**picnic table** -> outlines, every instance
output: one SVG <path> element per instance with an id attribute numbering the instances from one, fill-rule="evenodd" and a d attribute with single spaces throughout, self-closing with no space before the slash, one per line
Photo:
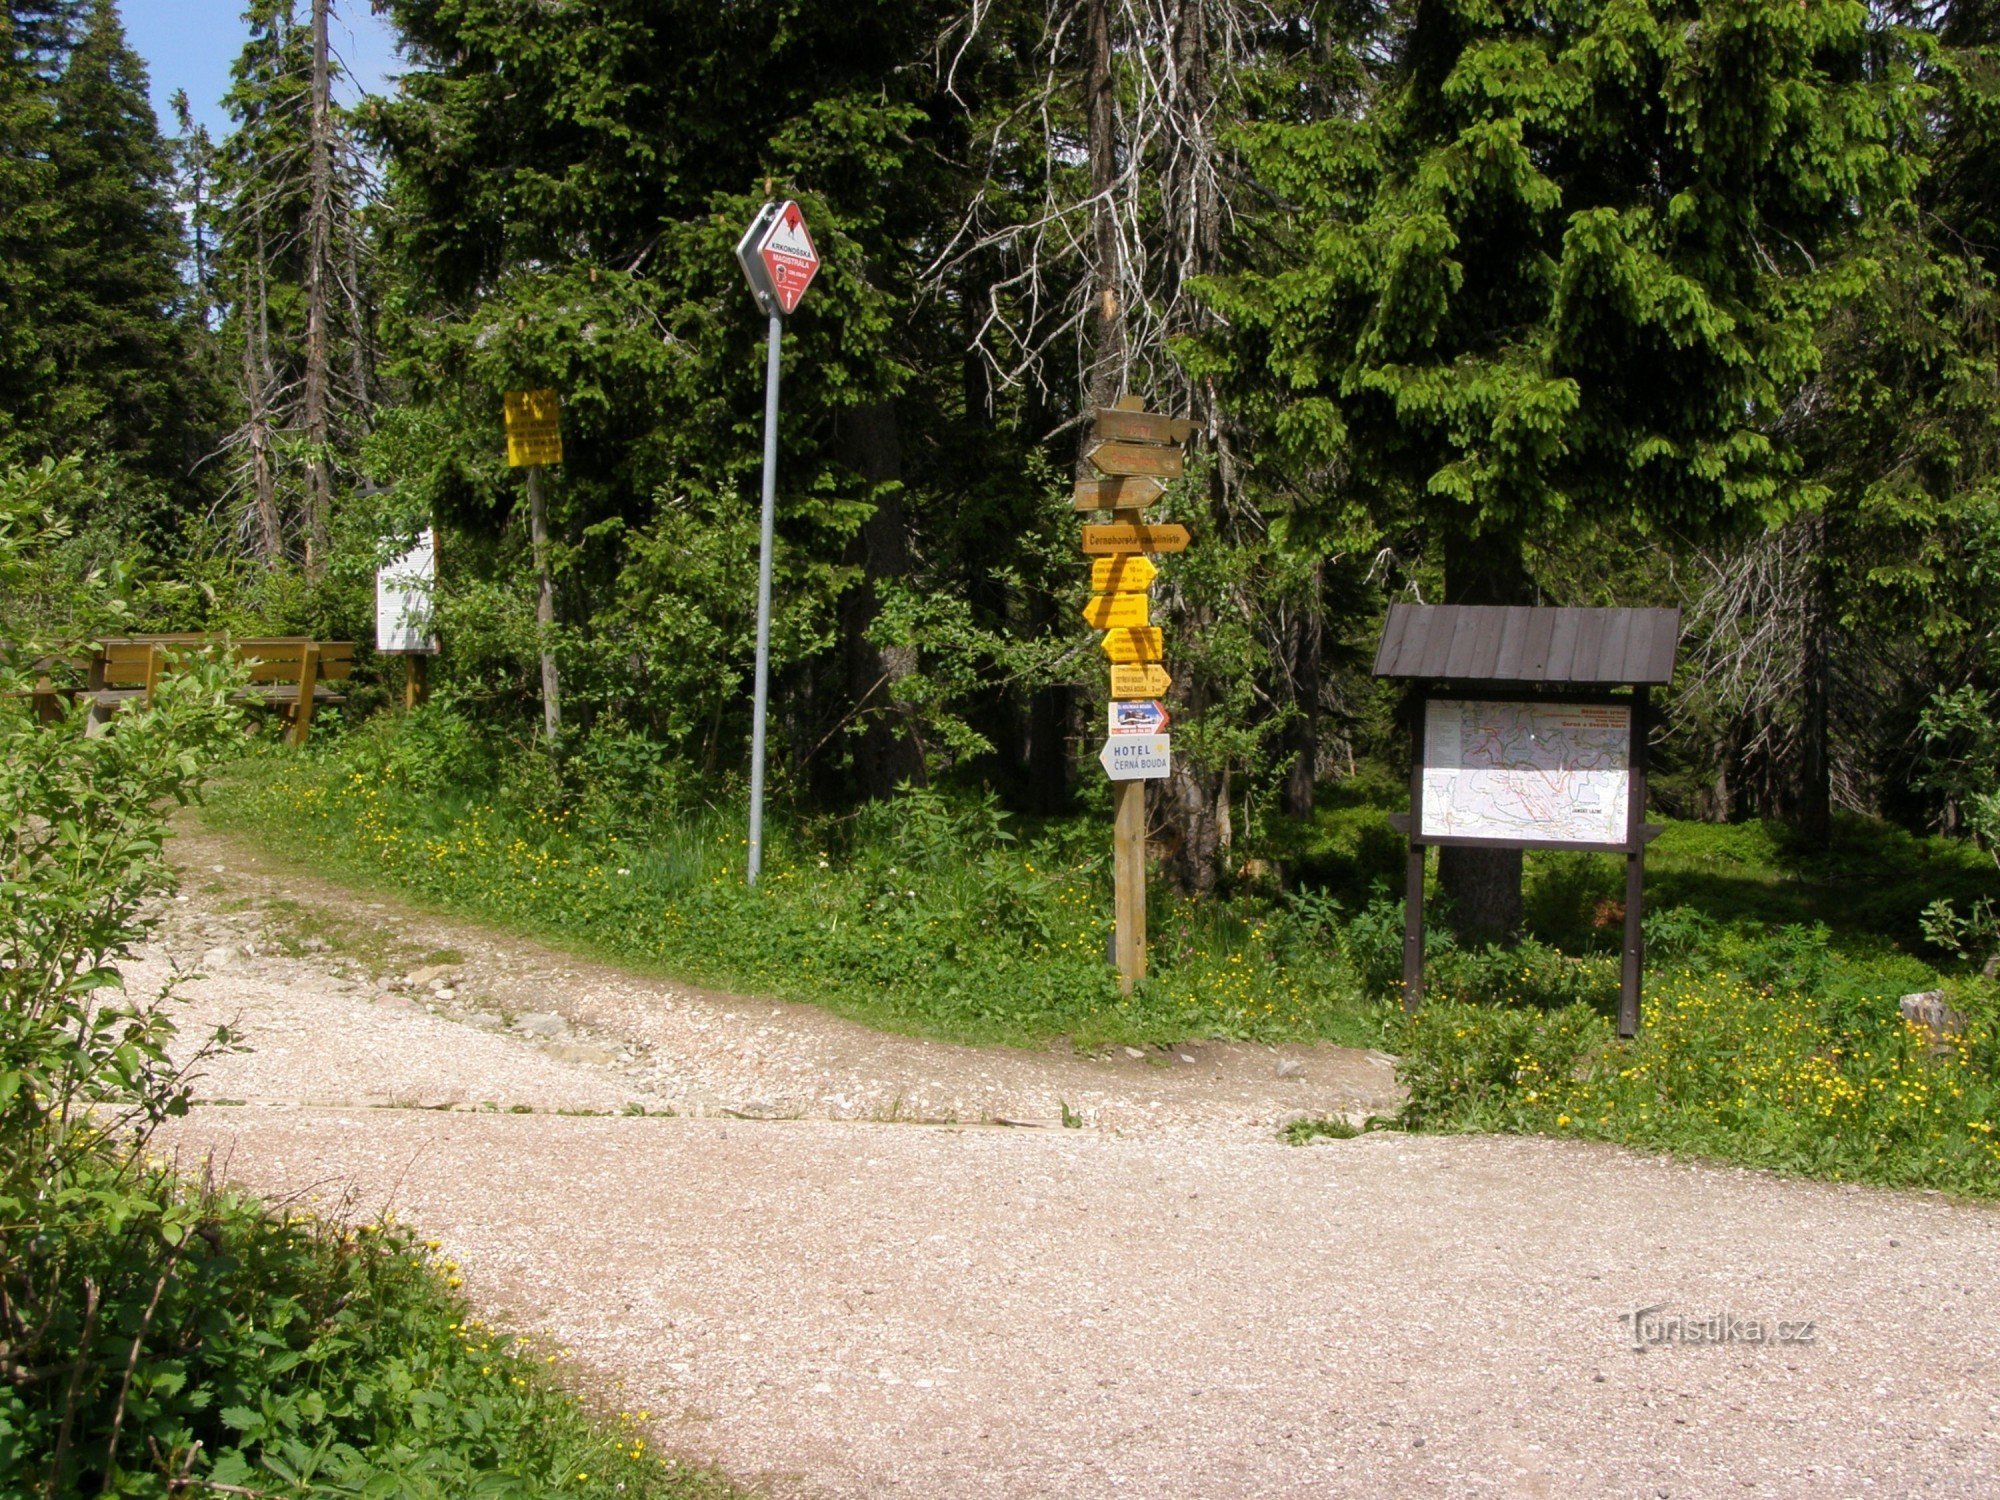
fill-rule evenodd
<path id="1" fill-rule="evenodd" d="M 231 638 L 214 633 L 138 635 L 103 639 L 88 657 L 68 663 L 74 682 L 62 683 L 44 672 L 33 691 L 36 699 L 52 705 L 61 696 L 87 704 L 91 733 L 103 732 L 119 708 L 151 702 L 159 682 L 185 653 L 224 648 L 247 667 L 248 682 L 236 697 L 268 708 L 284 717 L 288 742 L 305 743 L 316 707 L 345 702 L 344 684 L 352 674 L 355 647 L 353 642 L 324 642 L 308 637 Z"/>

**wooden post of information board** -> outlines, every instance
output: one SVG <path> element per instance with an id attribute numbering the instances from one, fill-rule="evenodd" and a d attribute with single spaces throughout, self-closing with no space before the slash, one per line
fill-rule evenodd
<path id="1" fill-rule="evenodd" d="M 1410 711 L 1412 723 L 1411 813 L 1406 818 L 1409 839 L 1406 867 L 1405 925 L 1403 953 L 1403 992 L 1405 1013 L 1415 1014 L 1421 1003 L 1423 988 L 1423 928 L 1427 852 L 1414 821 L 1421 806 L 1426 701 L 1421 694 L 1412 697 Z"/>
<path id="2" fill-rule="evenodd" d="M 1622 969 L 1618 1028 L 1620 1037 L 1635 1037 L 1639 1025 L 1641 981 L 1644 958 L 1643 923 L 1643 884 L 1644 850 L 1651 831 L 1644 825 L 1649 731 L 1648 716 L 1648 689 L 1642 685 L 1633 688 L 1631 701 L 1628 794 L 1628 827 L 1634 845 L 1627 856 Z"/>

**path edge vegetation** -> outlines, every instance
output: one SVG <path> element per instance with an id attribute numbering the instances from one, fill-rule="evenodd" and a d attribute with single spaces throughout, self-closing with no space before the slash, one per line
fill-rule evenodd
<path id="1" fill-rule="evenodd" d="M 718 1500 L 735 1492 L 725 1481 L 650 1452 L 640 1418 L 602 1413 L 561 1367 L 565 1354 L 478 1320 L 439 1244 L 344 1202 L 321 1212 L 263 1203 L 156 1154 L 155 1131 L 189 1111 L 191 1074 L 205 1057 L 240 1044 L 225 1027 L 175 1054 L 175 980 L 155 995 L 128 990 L 123 969 L 158 927 L 174 887 L 166 810 L 195 803 L 215 766 L 241 749 L 240 668 L 224 653 L 184 661 L 150 703 L 120 715 L 114 734 L 90 736 L 76 711 L 41 719 L 26 689 L 43 653 L 73 642 L 0 647 L 0 1492 L 28 1497 L 201 1495 L 482 1497 L 649 1496 L 659 1500 Z M 0 504 L 0 585 L 42 520 Z M 76 618 L 109 623 L 112 603 L 86 586 L 73 601 Z"/>
<path id="2" fill-rule="evenodd" d="M 1968 964 L 1918 958 L 1919 893 L 1976 888 L 1987 878 L 1966 847 L 1853 822 L 1845 832 L 1868 850 L 1880 899 L 1862 903 L 1838 885 L 1801 907 L 1802 877 L 1748 864 L 1778 857 L 1769 831 L 1672 825 L 1658 876 L 1669 896 L 1647 922 L 1653 957 L 1639 1038 L 1621 1043 L 1611 1028 L 1616 933 L 1583 861 L 1541 855 L 1530 906 L 1568 906 L 1610 931 L 1598 948 L 1574 954 L 1544 940 L 1466 950 L 1434 934 L 1429 1003 L 1409 1020 L 1394 1005 L 1401 922 L 1387 895 L 1345 899 L 1311 888 L 1205 899 L 1218 950 L 1191 952 L 1152 983 L 1193 987 L 1195 1004 L 1120 1011 L 1100 939 L 1052 954 L 1037 901 L 1067 903 L 1081 889 L 1097 905 L 1080 920 L 1101 926 L 1109 896 L 1089 883 L 1096 855 L 1059 828 L 1015 848 L 981 848 L 965 823 L 987 805 L 904 797 L 889 805 L 915 827 L 885 826 L 851 857 L 815 848 L 811 832 L 785 834 L 758 893 L 744 892 L 733 824 L 696 818 L 692 839 L 719 852 L 684 864 L 687 828 L 594 823 L 586 801 L 560 811 L 512 801 L 504 788 L 437 816 L 422 750 L 381 724 L 307 754 L 254 755 L 234 772 L 229 798 L 203 816 L 314 868 L 447 914 L 492 922 L 572 950 L 732 991 L 827 1005 L 822 983 L 846 986 L 827 1007 L 864 1023 L 952 1042 L 1101 1046 L 1220 1038 L 1289 1043 L 1334 1040 L 1393 1051 L 1409 1099 L 1397 1122 L 1406 1129 L 1518 1131 L 1607 1141 L 1834 1180 L 2000 1196 L 2000 987 Z M 985 1024 L 955 1008 L 965 965 L 1032 969 L 1046 957 L 1050 987 L 1074 982 L 1138 1026 L 1080 1036 L 1060 1007 Z M 1202 984 L 1240 985 L 1244 958 L 1276 970 L 1275 987 L 1296 987 L 1285 966 L 1349 988 L 1333 1013 L 1361 1034 L 1330 1036 L 1323 1012 L 1303 1026 L 1233 1027 L 1225 1010 L 1198 1004 Z M 1023 905 L 1013 924 L 951 927 L 924 888 L 963 882 L 987 906 L 997 884 Z M 1747 890 L 1768 872 L 1772 916 L 1719 921 L 1685 898 L 1714 891 L 1726 871 Z M 899 1010 L 845 1002 L 899 937 L 917 943 L 894 960 Z M 1901 994 L 1936 989 L 1956 1022 L 1938 1034 L 1900 1014 Z M 836 953 L 808 975 L 783 956 L 852 942 L 860 955 L 848 969 Z M 763 931 L 782 956 L 775 969 L 744 958 Z M 638 876 L 653 837 L 668 847 L 656 880 Z M 968 953 L 930 952 L 942 925 Z M 1048 883 L 1011 886 L 1010 866 Z M 1080 838 L 1102 835 L 1095 820 L 1079 820 Z"/>

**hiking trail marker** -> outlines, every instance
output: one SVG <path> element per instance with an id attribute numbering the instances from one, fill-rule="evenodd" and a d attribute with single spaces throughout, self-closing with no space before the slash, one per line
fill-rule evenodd
<path id="1" fill-rule="evenodd" d="M 758 598 L 754 688 L 751 793 L 746 882 L 754 887 L 761 870 L 769 669 L 769 654 L 781 343 L 784 318 L 796 310 L 821 263 L 798 205 L 790 200 L 771 200 L 760 208 L 734 251 L 759 306 L 767 317 L 767 383 L 762 482 Z"/>
<path id="2" fill-rule="evenodd" d="M 1146 973 L 1145 783 L 1171 775 L 1170 715 L 1162 699 L 1173 682 L 1161 665 L 1165 636 L 1150 620 L 1150 588 L 1159 572 L 1147 554 L 1177 553 L 1189 546 L 1190 533 L 1180 524 L 1146 524 L 1143 511 L 1166 493 L 1167 482 L 1184 474 L 1184 447 L 1196 430 L 1191 422 L 1146 411 L 1144 399 L 1127 396 L 1112 408 L 1096 410 L 1087 457 L 1099 477 L 1078 477 L 1072 493 L 1076 512 L 1112 511 L 1112 524 L 1087 524 L 1081 529 L 1081 551 L 1091 559 L 1092 596 L 1082 611 L 1088 624 L 1106 632 L 1099 645 L 1112 665 L 1106 739 L 1098 759 L 1114 786 L 1114 927 L 1112 954 L 1122 992 L 1129 994 Z"/>

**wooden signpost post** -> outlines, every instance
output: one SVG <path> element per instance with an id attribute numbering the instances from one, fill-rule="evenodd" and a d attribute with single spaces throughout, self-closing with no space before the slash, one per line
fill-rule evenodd
<path id="1" fill-rule="evenodd" d="M 1145 411 L 1143 399 L 1129 397 L 1095 415 L 1089 461 L 1102 477 L 1078 479 L 1073 492 L 1077 512 L 1111 510 L 1112 524 L 1087 524 L 1082 528 L 1081 549 L 1092 559 L 1092 596 L 1082 612 L 1089 625 L 1106 632 L 1100 646 L 1112 665 L 1107 738 L 1098 758 L 1114 785 L 1114 960 L 1122 992 L 1129 994 L 1146 973 L 1145 783 L 1170 774 L 1171 752 L 1167 710 L 1160 700 L 1173 681 L 1162 667 L 1164 636 L 1151 622 L 1149 590 L 1158 573 L 1148 555 L 1185 550 L 1191 538 L 1183 525 L 1145 523 L 1143 510 L 1164 495 L 1167 481 L 1183 475 L 1183 447 L 1195 432 L 1191 422 Z"/>

